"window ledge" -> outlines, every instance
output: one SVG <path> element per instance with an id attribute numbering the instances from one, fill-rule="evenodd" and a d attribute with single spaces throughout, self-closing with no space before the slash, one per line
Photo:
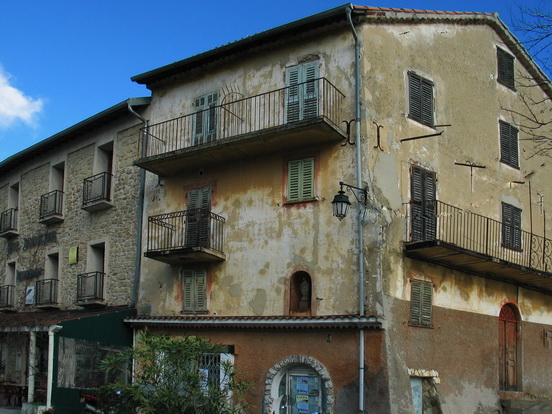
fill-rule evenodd
<path id="1" fill-rule="evenodd" d="M 286 201 L 282 204 L 286 205 L 284 206 L 298 204 L 311 203 L 315 202 L 320 201 L 320 197 L 315 197 L 306 199 L 289 201 Z"/>

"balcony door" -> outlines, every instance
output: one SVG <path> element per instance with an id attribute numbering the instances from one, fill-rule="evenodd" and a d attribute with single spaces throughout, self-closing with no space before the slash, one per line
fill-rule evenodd
<path id="1" fill-rule="evenodd" d="M 411 172 L 411 224 L 412 240 L 416 241 L 435 240 L 437 223 L 436 216 L 436 180 L 435 173 L 413 165 Z"/>
<path id="2" fill-rule="evenodd" d="M 185 247 L 210 247 L 210 220 L 211 198 L 211 187 L 200 188 L 189 190 L 187 196 L 187 218 L 185 234 Z"/>
<path id="3" fill-rule="evenodd" d="M 292 67 L 286 69 L 286 122 L 294 122 L 316 117 L 318 114 L 318 84 L 316 79 L 318 78 L 318 69 L 319 63 L 315 61 Z"/>
<path id="4" fill-rule="evenodd" d="M 218 92 L 215 92 L 196 98 L 194 104 L 196 112 L 194 119 L 194 126 L 193 141 L 192 145 L 199 145 L 216 140 L 217 136 L 218 112 L 217 103 L 218 105 Z"/>

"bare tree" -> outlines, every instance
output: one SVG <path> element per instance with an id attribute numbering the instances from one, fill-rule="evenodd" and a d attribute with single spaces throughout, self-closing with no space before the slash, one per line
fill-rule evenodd
<path id="1" fill-rule="evenodd" d="M 511 19 L 513 29 L 521 44 L 541 69 L 536 71 L 529 71 L 529 76 L 520 70 L 516 71 L 516 87 L 520 102 L 519 106 L 502 108 L 512 114 L 521 133 L 522 140 L 532 141 L 532 153 L 525 155 L 529 157 L 536 155 L 545 155 L 552 156 L 552 86 L 550 80 L 552 72 L 552 3 L 548 0 L 542 0 L 539 5 L 532 7 L 518 4 L 516 13 L 512 13 Z M 545 93 L 537 93 L 534 89 L 540 89 Z"/>

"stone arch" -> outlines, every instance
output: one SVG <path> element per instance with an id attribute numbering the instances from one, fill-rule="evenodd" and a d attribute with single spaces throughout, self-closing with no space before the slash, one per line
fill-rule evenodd
<path id="1" fill-rule="evenodd" d="M 289 369 L 299 366 L 305 366 L 311 368 L 320 376 L 324 389 L 323 397 L 325 398 L 326 414 L 334 414 L 334 386 L 327 369 L 318 361 L 310 356 L 300 355 L 291 355 L 281 360 L 268 370 L 265 381 L 265 388 L 263 402 L 263 414 L 270 414 L 277 413 L 278 407 L 274 407 L 274 403 L 278 396 L 278 390 L 280 382 Z"/>

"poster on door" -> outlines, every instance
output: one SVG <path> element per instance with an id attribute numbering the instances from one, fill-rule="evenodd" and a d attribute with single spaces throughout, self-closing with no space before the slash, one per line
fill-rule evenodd
<path id="1" fill-rule="evenodd" d="M 290 382 L 292 401 L 292 407 L 291 414 L 317 414 L 321 413 L 320 408 L 320 380 L 317 376 L 293 375 Z"/>

